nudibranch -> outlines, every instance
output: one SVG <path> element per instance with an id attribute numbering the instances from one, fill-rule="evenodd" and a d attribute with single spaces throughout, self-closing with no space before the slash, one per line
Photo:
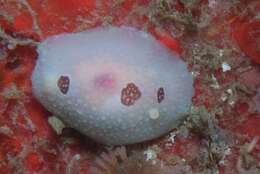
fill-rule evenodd
<path id="1" fill-rule="evenodd" d="M 186 111 L 191 104 L 191 99 L 193 95 L 193 79 L 187 68 L 185 62 L 147 33 L 130 27 L 98 27 L 80 33 L 62 34 L 50 37 L 40 43 L 37 49 L 38 57 L 35 68 L 32 75 L 32 85 L 33 93 L 37 100 L 47 109 L 62 120 L 69 126 L 79 131 L 83 134 L 103 144 L 112 145 L 131 144 L 153 139 L 168 132 L 179 124 L 183 117 L 182 113 Z"/>

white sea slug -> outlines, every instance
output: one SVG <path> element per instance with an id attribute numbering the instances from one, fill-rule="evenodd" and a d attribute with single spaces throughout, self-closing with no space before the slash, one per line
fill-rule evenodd
<path id="1" fill-rule="evenodd" d="M 174 54 L 148 34 L 142 31 L 127 27 L 101 27 L 78 33 L 57 35 L 48 38 L 40 44 L 37 50 L 39 55 L 32 77 L 33 94 L 47 109 L 62 120 L 69 126 L 79 131 L 85 135 L 101 143 L 110 145 L 129 144 L 140 142 L 158 137 L 176 127 L 180 122 L 182 118 L 181 113 L 185 112 L 191 104 L 191 100 L 193 93 L 193 81 L 192 77 L 188 71 L 185 63 Z"/>

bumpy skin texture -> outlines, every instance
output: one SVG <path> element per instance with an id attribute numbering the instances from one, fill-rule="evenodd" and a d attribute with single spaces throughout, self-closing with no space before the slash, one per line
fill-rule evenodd
<path id="1" fill-rule="evenodd" d="M 126 144 L 130 144 L 152 139 L 162 135 L 176 126 L 182 118 L 181 113 L 185 112 L 190 104 L 193 93 L 193 81 L 184 62 L 178 58 L 166 48 L 160 44 L 151 36 L 144 32 L 132 28 L 124 27 L 119 28 L 113 27 L 97 28 L 78 33 L 53 36 L 41 43 L 38 48 L 39 57 L 35 68 L 32 77 L 33 94 L 49 111 L 58 116 L 68 125 L 99 142 L 111 145 Z"/>

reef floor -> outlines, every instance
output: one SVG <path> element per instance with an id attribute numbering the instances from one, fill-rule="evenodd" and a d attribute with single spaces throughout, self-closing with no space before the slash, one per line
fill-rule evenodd
<path id="1" fill-rule="evenodd" d="M 33 173 L 66 174 L 168 174 L 255 174 L 260 173 L 260 49 L 260 1 L 254 0 L 109 0 L 0 0 L 0 173 L 11 174 L 29 174 Z M 168 134 L 156 140 L 140 144 L 115 147 L 107 147 L 97 144 L 81 135 L 73 129 L 67 128 L 47 111 L 33 98 L 30 79 L 37 57 L 36 47 L 40 41 L 49 36 L 65 32 L 77 32 L 98 26 L 108 25 L 120 26 L 124 25 L 134 27 L 149 32 L 157 39 L 183 58 L 187 63 L 195 81 L 194 85 L 195 93 L 192 106 L 186 114 L 187 118 L 179 127 Z"/>

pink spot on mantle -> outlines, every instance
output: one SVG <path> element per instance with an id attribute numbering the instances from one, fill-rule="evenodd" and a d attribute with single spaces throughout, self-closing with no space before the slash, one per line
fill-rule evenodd
<path id="1" fill-rule="evenodd" d="M 103 74 L 99 76 L 97 76 L 94 80 L 94 84 L 96 88 L 106 89 L 107 90 L 112 89 L 114 88 L 116 84 L 115 80 L 111 74 L 107 73 L 108 74 Z"/>

